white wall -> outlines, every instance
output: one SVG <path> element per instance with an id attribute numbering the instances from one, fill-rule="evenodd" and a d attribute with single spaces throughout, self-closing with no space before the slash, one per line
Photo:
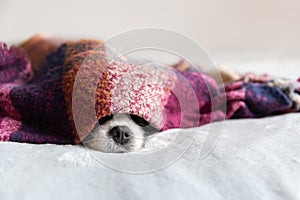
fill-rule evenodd
<path id="1" fill-rule="evenodd" d="M 300 0 L 245 0 L 182 0 L 178 1 L 174 0 L 93 0 L 51 0 L 47 1 L 37 0 L 0 0 L 0 39 L 5 41 L 23 39 L 35 33 L 51 33 L 72 36 L 98 37 L 107 38 L 123 31 L 141 27 L 153 26 L 173 29 L 181 32 L 193 38 L 201 44 L 210 52 L 237 50 L 241 51 L 264 50 L 283 50 L 296 49 L 300 50 Z"/>

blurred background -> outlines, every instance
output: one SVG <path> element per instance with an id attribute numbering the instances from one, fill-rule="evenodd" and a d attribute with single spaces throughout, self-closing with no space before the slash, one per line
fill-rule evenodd
<path id="1" fill-rule="evenodd" d="M 118 0 L 87 0 L 83 1 L 69 0 L 53 0 L 49 1 L 33 0 L 20 1 L 12 0 L 0 0 L 0 40 L 5 41 L 11 41 L 22 40 L 36 33 L 55 34 L 70 37 L 85 37 L 105 39 L 124 31 L 144 27 L 161 27 L 176 30 L 194 39 L 205 48 L 216 62 L 221 64 L 236 65 L 229 63 L 237 59 L 258 60 L 263 57 L 266 64 L 268 58 L 277 59 L 285 66 L 290 58 L 298 60 L 300 49 L 300 0 L 212 0 L 208 1 L 194 0 L 177 1 L 173 0 L 153 0 L 149 1 L 133 0 L 122 1 Z"/>

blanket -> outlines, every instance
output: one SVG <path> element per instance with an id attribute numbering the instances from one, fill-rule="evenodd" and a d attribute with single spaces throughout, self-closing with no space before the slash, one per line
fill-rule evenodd
<path id="1" fill-rule="evenodd" d="M 181 70 L 177 68 L 178 64 L 165 68 L 157 66 L 143 66 L 135 65 L 124 60 L 109 60 L 109 55 L 98 40 L 84 40 L 60 42 L 53 45 L 53 42 L 46 42 L 48 48 L 44 48 L 44 51 L 28 51 L 28 44 L 32 47 L 32 39 L 22 45 L 9 47 L 4 43 L 0 43 L 0 141 L 7 141 L 35 143 L 78 144 L 92 129 L 99 119 L 107 115 L 120 112 L 134 114 L 144 118 L 152 125 L 161 131 L 173 128 L 186 128 L 199 126 L 215 121 L 236 118 L 256 118 L 291 112 L 296 112 L 300 110 L 300 86 L 299 81 L 271 77 L 266 75 L 244 74 L 236 80 L 230 81 L 223 87 L 207 74 L 195 71 L 192 66 L 188 66 Z M 35 47 L 42 44 L 38 42 Z"/>

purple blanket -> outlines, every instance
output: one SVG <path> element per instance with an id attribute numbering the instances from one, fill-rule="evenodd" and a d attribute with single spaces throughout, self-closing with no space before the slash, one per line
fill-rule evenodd
<path id="1" fill-rule="evenodd" d="M 198 72 L 182 71 L 171 68 L 168 72 L 155 68 L 151 69 L 122 62 L 109 63 L 100 59 L 105 53 L 100 50 L 94 50 L 100 41 L 82 40 L 63 44 L 44 58 L 39 67 L 32 68 L 31 63 L 26 53 L 22 48 L 12 47 L 8 48 L 4 43 L 0 43 L 0 141 L 9 141 L 35 143 L 77 144 L 84 136 L 78 134 L 74 121 L 72 111 L 76 102 L 82 111 L 82 122 L 86 135 L 94 124 L 94 119 L 98 119 L 108 114 L 119 112 L 125 112 L 139 115 L 161 130 L 165 130 L 178 127 L 185 128 L 198 126 L 218 120 L 237 118 L 254 118 L 299 111 L 300 105 L 299 95 L 300 91 L 299 82 L 285 79 L 276 79 L 268 78 L 258 81 L 249 77 L 227 84 L 223 89 L 210 76 Z M 78 99 L 73 99 L 72 94 L 76 75 L 87 56 L 93 54 L 90 61 L 84 63 L 89 66 L 86 75 L 91 75 L 88 79 L 97 81 L 95 92 L 88 86 L 83 84 L 81 93 L 83 97 Z M 87 108 L 87 103 L 81 99 L 92 94 L 95 99 L 95 118 L 88 120 L 86 116 Z M 102 69 L 102 76 L 97 76 L 96 70 Z"/>

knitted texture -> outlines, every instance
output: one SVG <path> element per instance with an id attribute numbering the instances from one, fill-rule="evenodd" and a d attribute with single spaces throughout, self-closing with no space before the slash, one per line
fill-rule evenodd
<path id="1" fill-rule="evenodd" d="M 106 59 L 109 57 L 103 48 L 99 48 L 101 42 L 96 40 L 80 40 L 73 42 L 66 42 L 38 63 L 42 63 L 40 67 L 35 68 L 36 73 L 34 75 L 28 58 L 22 49 L 14 47 L 9 48 L 4 44 L 0 44 L 0 141 L 10 141 L 36 143 L 76 144 L 92 129 L 98 119 L 107 115 L 117 113 L 129 113 L 141 116 L 160 130 L 165 130 L 173 128 L 183 128 L 199 126 L 210 122 L 224 119 L 261 117 L 290 112 L 299 111 L 299 84 L 287 82 L 286 84 L 278 86 L 278 80 L 271 84 L 270 79 L 257 77 L 242 80 L 227 84 L 224 89 L 220 88 L 214 79 L 205 74 L 193 71 L 189 67 L 177 68 L 178 64 L 173 67 L 165 68 L 154 66 L 140 66 L 131 64 L 124 61 L 113 61 Z M 74 108 L 81 119 L 75 119 Z M 250 80 L 261 80 L 256 82 Z"/>
<path id="2" fill-rule="evenodd" d="M 66 42 L 65 39 L 61 38 L 57 38 L 49 36 L 37 35 L 35 35 L 30 38 L 22 43 L 17 47 L 19 47 L 25 50 L 27 55 L 31 62 L 31 67 L 33 71 L 37 71 L 39 70 L 47 55 L 48 54 L 56 50 L 59 46 L 65 42 Z"/>

